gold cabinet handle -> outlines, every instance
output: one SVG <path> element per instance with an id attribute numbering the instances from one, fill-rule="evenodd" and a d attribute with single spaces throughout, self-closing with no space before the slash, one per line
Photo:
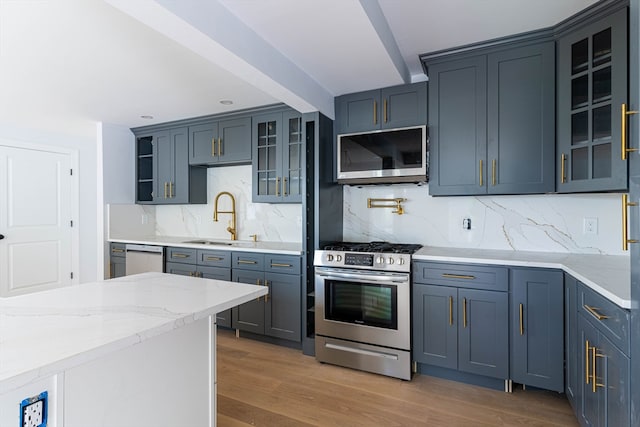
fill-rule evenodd
<path id="1" fill-rule="evenodd" d="M 482 188 L 483 184 L 483 161 L 481 158 L 479 161 L 479 184 Z"/>
<path id="2" fill-rule="evenodd" d="M 375 99 L 373 102 L 373 123 L 376 124 L 377 124 L 377 102 Z"/>
<path id="3" fill-rule="evenodd" d="M 566 159 L 566 154 L 563 153 L 561 156 L 561 183 L 565 183 L 566 181 L 565 167 Z"/>
<path id="4" fill-rule="evenodd" d="M 261 281 L 260 279 L 256 279 L 256 284 L 257 286 L 261 286 Z M 260 297 L 259 298 L 258 296 L 257 301 L 260 301 Z"/>
<path id="5" fill-rule="evenodd" d="M 175 196 L 174 191 L 175 187 L 175 183 L 173 182 L 169 182 L 169 198 L 174 198 Z"/>
<path id="6" fill-rule="evenodd" d="M 638 111 L 627 111 L 627 105 L 623 103 L 621 106 L 621 156 L 622 160 L 627 160 L 627 152 L 633 152 L 638 151 L 638 148 L 627 148 L 627 116 L 637 114 L 640 112 Z"/>
<path id="7" fill-rule="evenodd" d="M 493 158 L 492 163 L 492 186 L 495 186 L 496 184 L 496 164 L 497 160 Z"/>
<path id="8" fill-rule="evenodd" d="M 168 193 L 168 182 L 164 182 L 164 197 L 166 200 Z"/>
<path id="9" fill-rule="evenodd" d="M 269 284 L 268 280 L 265 280 L 265 285 L 268 289 L 269 292 L 270 290 Z M 268 292 L 265 296 L 265 303 L 269 301 L 269 294 Z"/>
<path id="10" fill-rule="evenodd" d="M 622 194 L 622 247 L 624 251 L 628 251 L 628 243 L 637 243 L 640 241 L 636 239 L 629 239 L 628 228 L 628 207 L 634 206 L 638 206 L 638 202 L 628 202 L 628 194 L 624 193 L 626 194 Z"/>
<path id="11" fill-rule="evenodd" d="M 206 260 L 211 261 L 220 261 L 224 259 L 225 258 L 213 256 L 208 256 L 207 255 Z"/>
<path id="12" fill-rule="evenodd" d="M 214 157 L 215 157 L 215 138 L 212 138 L 211 141 L 211 156 Z"/>
<path id="13" fill-rule="evenodd" d="M 588 306 L 590 305 L 584 304 L 583 307 L 598 320 L 604 320 L 609 318 L 609 316 L 598 313 L 597 310 L 599 310 L 599 308 Z"/>
<path id="14" fill-rule="evenodd" d="M 588 384 L 590 383 L 589 364 L 589 352 L 590 348 L 588 340 L 585 340 L 585 383 Z"/>
<path id="15" fill-rule="evenodd" d="M 523 311 L 524 311 L 522 302 L 519 305 L 519 325 L 520 335 L 523 336 L 524 334 L 524 324 Z"/>
<path id="16" fill-rule="evenodd" d="M 240 259 L 236 262 L 239 264 L 249 264 L 254 265 L 258 263 L 256 261 L 248 260 L 244 260 Z"/>
<path id="17" fill-rule="evenodd" d="M 388 102 L 386 98 L 383 103 L 383 109 L 384 123 L 387 123 L 388 119 Z"/>
<path id="18" fill-rule="evenodd" d="M 463 327 L 466 328 L 467 326 L 467 302 L 466 298 L 463 298 Z"/>
<path id="19" fill-rule="evenodd" d="M 592 347 L 591 348 L 591 353 L 592 375 L 591 380 L 592 387 L 592 391 L 594 394 L 597 390 L 597 384 L 596 363 L 596 347 L 594 346 Z"/>
<path id="20" fill-rule="evenodd" d="M 114 278 L 115 274 L 115 268 L 114 263 L 110 262 L 109 266 L 110 274 L 109 278 Z"/>
<path id="21" fill-rule="evenodd" d="M 444 278 L 449 278 L 460 279 L 471 280 L 475 279 L 475 276 L 471 275 L 459 275 L 455 274 L 443 273 L 442 276 Z"/>
<path id="22" fill-rule="evenodd" d="M 174 253 L 170 256 L 173 258 L 188 258 L 189 256 L 190 255 L 178 253 Z"/>
<path id="23" fill-rule="evenodd" d="M 280 195 L 279 190 L 280 182 L 280 178 L 278 177 L 276 177 L 275 195 L 278 196 Z"/>
<path id="24" fill-rule="evenodd" d="M 121 253 L 125 252 L 124 249 L 117 248 L 113 248 L 112 251 L 112 253 Z"/>
<path id="25" fill-rule="evenodd" d="M 223 154 L 221 146 L 222 140 L 221 138 L 218 138 L 218 154 L 219 158 Z"/>
<path id="26" fill-rule="evenodd" d="M 286 197 L 288 195 L 287 190 L 287 177 L 283 177 L 283 181 L 282 190 L 283 196 Z"/>
<path id="27" fill-rule="evenodd" d="M 449 296 L 449 325 L 453 325 L 453 297 L 451 296 Z"/>
<path id="28" fill-rule="evenodd" d="M 282 267 L 291 268 L 292 266 L 291 264 L 277 263 L 270 263 L 271 267 Z"/>

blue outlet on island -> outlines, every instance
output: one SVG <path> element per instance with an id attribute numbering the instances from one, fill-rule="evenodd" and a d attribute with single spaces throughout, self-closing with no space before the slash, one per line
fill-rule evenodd
<path id="1" fill-rule="evenodd" d="M 47 423 L 47 414 L 48 410 L 47 406 L 48 400 L 48 394 L 46 390 L 38 395 L 23 400 L 20 404 L 20 427 L 46 427 Z"/>

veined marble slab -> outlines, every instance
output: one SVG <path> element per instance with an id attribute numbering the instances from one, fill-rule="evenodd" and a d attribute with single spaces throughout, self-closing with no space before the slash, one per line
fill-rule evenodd
<path id="1" fill-rule="evenodd" d="M 147 237 L 115 238 L 110 238 L 109 241 L 114 242 L 140 244 L 201 249 L 220 250 L 251 252 L 263 252 L 279 254 L 296 255 L 301 255 L 303 252 L 301 243 L 291 242 L 275 242 L 232 241 L 228 241 L 232 245 L 220 244 L 222 245 L 208 244 L 184 243 L 193 240 L 202 240 L 219 241 L 223 242 L 227 239 L 168 236 L 145 236 Z"/>
<path id="2" fill-rule="evenodd" d="M 438 247 L 427 246 L 421 249 L 413 255 L 413 260 L 438 261 L 468 263 L 475 263 L 499 265 L 561 269 L 574 277 L 589 287 L 623 308 L 631 309 L 630 260 L 629 256 L 576 254 L 523 251 L 493 250 Z"/>
<path id="3" fill-rule="evenodd" d="M 135 345 L 146 340 L 267 294 L 267 287 L 159 273 L 146 273 L 120 278 L 7 298 L 0 298 L 0 394 L 124 348 Z"/>

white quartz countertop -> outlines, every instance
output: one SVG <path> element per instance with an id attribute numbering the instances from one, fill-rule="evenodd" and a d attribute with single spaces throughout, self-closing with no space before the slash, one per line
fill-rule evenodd
<path id="1" fill-rule="evenodd" d="M 623 308 L 631 309 L 630 264 L 630 258 L 626 256 L 579 254 L 536 252 L 437 247 L 424 247 L 413 255 L 414 260 L 486 264 L 561 269 L 589 287 Z"/>
<path id="2" fill-rule="evenodd" d="M 0 394 L 102 356 L 133 345 L 256 298 L 267 293 L 267 287 L 159 273 L 144 273 L 115 279 L 0 299 Z"/>
<path id="3" fill-rule="evenodd" d="M 151 245 L 189 248 L 253 252 L 263 252 L 279 254 L 296 255 L 300 255 L 303 253 L 302 244 L 294 242 L 240 241 L 236 241 L 214 238 L 182 237 L 177 236 L 146 236 L 148 237 L 109 238 L 110 242 Z M 220 243 L 218 244 L 186 243 L 192 241 L 197 241 L 199 240 L 200 240 Z"/>

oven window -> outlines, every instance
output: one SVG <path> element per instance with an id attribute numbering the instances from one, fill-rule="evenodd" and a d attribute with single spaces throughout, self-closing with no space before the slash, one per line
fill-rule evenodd
<path id="1" fill-rule="evenodd" d="M 325 285 L 325 319 L 391 329 L 397 329 L 397 287 L 393 285 L 367 284 L 335 280 L 326 280 Z"/>

